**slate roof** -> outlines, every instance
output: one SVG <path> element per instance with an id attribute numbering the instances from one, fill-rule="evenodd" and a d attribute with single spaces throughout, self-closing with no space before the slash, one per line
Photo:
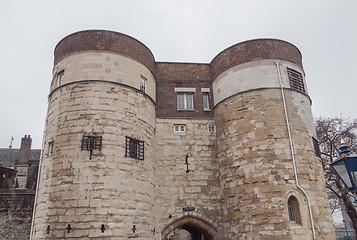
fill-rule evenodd
<path id="1" fill-rule="evenodd" d="M 3 166 L 14 166 L 16 160 L 18 159 L 19 155 L 20 149 L 14 149 L 4 148 L 0 148 L 0 164 L 1 162 Z M 41 150 L 39 149 L 31 149 L 30 154 L 30 161 L 39 161 L 40 157 Z"/>

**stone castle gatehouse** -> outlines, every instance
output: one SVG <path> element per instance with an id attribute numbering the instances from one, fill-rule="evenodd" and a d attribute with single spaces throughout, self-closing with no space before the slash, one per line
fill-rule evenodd
<path id="1" fill-rule="evenodd" d="M 140 42 L 124 34 L 109 31 L 89 30 L 71 34 L 59 42 L 56 48 L 44 138 L 44 147 L 40 164 L 40 176 L 37 190 L 34 220 L 31 235 L 32 239 L 133 239 L 148 240 L 182 239 L 185 231 L 186 239 L 209 240 L 256 239 L 335 239 L 322 169 L 314 147 L 315 132 L 300 50 L 290 43 L 274 39 L 259 39 L 239 43 L 224 50 L 208 64 L 188 63 L 156 62 L 150 50 Z"/>

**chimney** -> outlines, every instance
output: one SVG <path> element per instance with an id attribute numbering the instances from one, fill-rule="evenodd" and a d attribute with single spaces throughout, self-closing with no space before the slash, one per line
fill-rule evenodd
<path id="1" fill-rule="evenodd" d="M 16 165 L 28 165 L 28 162 L 30 158 L 30 154 L 31 148 L 32 140 L 30 136 L 31 135 L 26 135 L 21 139 L 21 143 L 20 150 L 18 159 L 15 164 Z"/>

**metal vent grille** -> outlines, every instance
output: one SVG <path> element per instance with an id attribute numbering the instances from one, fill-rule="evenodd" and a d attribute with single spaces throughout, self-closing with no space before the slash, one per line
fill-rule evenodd
<path id="1" fill-rule="evenodd" d="M 301 73 L 293 69 L 289 68 L 287 68 L 288 72 L 288 75 L 290 83 L 291 88 L 305 93 L 304 82 L 303 83 L 303 78 Z"/>
<path id="2" fill-rule="evenodd" d="M 313 136 L 312 138 L 313 143 L 315 154 L 315 156 L 321 158 L 321 154 L 319 146 L 317 139 L 316 140 Z"/>

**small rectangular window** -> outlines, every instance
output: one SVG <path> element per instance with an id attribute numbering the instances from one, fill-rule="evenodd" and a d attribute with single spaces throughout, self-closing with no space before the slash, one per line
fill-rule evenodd
<path id="1" fill-rule="evenodd" d="M 144 92 L 145 93 L 146 93 L 147 79 L 145 77 L 141 76 L 140 77 L 140 91 Z"/>
<path id="2" fill-rule="evenodd" d="M 192 110 L 194 109 L 193 98 L 193 94 L 191 93 L 178 93 L 177 98 L 177 106 L 178 110 Z"/>
<path id="3" fill-rule="evenodd" d="M 299 72 L 293 69 L 289 68 L 287 68 L 288 72 L 288 76 L 290 83 L 291 88 L 302 92 L 305 92 L 304 84 L 302 74 Z"/>
<path id="4" fill-rule="evenodd" d="M 102 143 L 102 137 L 100 136 L 84 136 L 86 135 L 82 136 L 81 149 L 81 151 L 85 150 L 90 151 L 90 159 L 92 159 L 93 150 L 96 150 L 101 151 Z"/>
<path id="5" fill-rule="evenodd" d="M 321 154 L 319 144 L 317 139 L 313 137 L 312 138 L 313 143 L 315 154 L 315 156 L 321 158 Z"/>
<path id="6" fill-rule="evenodd" d="M 52 156 L 54 152 L 54 141 L 50 141 L 52 142 L 49 142 L 49 146 L 48 153 L 49 156 Z"/>
<path id="7" fill-rule="evenodd" d="M 125 156 L 140 160 L 144 161 L 144 141 L 142 141 L 128 137 L 127 135 L 126 138 Z"/>
<path id="8" fill-rule="evenodd" d="M 174 127 L 174 132 L 185 132 L 186 130 L 186 125 L 182 124 L 175 124 Z"/>
<path id="9" fill-rule="evenodd" d="M 64 70 L 63 70 L 57 74 L 57 86 L 59 86 L 63 85 L 64 74 Z"/>
<path id="10" fill-rule="evenodd" d="M 209 98 L 208 93 L 203 93 L 203 109 L 204 111 L 208 111 L 210 110 L 209 107 Z"/>
<path id="11" fill-rule="evenodd" d="M 208 131 L 211 132 L 216 132 L 216 125 L 214 124 L 208 124 Z"/>

